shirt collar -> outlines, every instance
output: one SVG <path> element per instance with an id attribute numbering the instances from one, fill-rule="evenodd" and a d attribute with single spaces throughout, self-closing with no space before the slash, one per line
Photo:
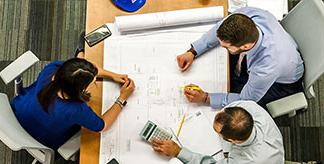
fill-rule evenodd
<path id="1" fill-rule="evenodd" d="M 256 50 L 257 51 L 261 44 L 263 39 L 263 34 L 261 30 L 257 27 L 257 28 L 259 35 L 258 39 L 256 43 L 253 47 L 253 48 L 246 52 L 248 56 L 249 55 L 255 54 Z"/>
<path id="2" fill-rule="evenodd" d="M 244 147 L 247 146 L 251 145 L 256 139 L 257 135 L 257 131 L 255 127 L 253 127 L 251 134 L 247 140 L 240 144 L 235 144 L 235 145 Z"/>

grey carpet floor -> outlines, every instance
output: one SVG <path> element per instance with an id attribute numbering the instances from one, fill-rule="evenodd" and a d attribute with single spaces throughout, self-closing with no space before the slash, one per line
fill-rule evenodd
<path id="1" fill-rule="evenodd" d="M 86 6 L 86 0 L 0 0 L 0 35 L 2 38 L 0 41 L 0 70 L 1 70 L 20 55 L 27 50 L 30 50 L 36 54 L 41 61 L 39 62 L 25 73 L 23 75 L 25 85 L 31 84 L 45 65 L 51 61 L 56 60 L 65 60 L 73 56 L 78 41 L 79 35 L 85 28 Z M 0 141 L 0 164 L 27 164 L 32 162 L 33 158 L 24 150 L 16 152 L 12 151 Z M 7 93 L 9 97 L 13 97 L 13 84 L 5 85 L 0 79 L 0 92 Z M 78 163 L 78 161 L 74 162 L 68 162 L 60 158 L 55 162 L 56 164 L 71 163 Z"/>
<path id="2" fill-rule="evenodd" d="M 65 60 L 73 56 L 75 48 L 77 44 L 79 35 L 85 28 L 86 0 L 0 0 L 0 71 L 22 53 L 27 50 L 31 50 L 42 60 L 26 72 L 23 76 L 25 85 L 31 84 L 35 79 L 42 68 L 51 61 L 56 60 Z M 297 161 L 324 161 L 324 75 L 316 82 L 315 86 L 316 98 L 309 100 L 309 109 L 305 112 L 298 113 L 296 117 L 290 118 L 286 117 L 282 117 L 275 120 L 279 127 L 284 139 L 285 152 L 286 160 Z M 20 164 L 31 163 L 33 159 L 26 151 L 13 152 L 0 141 L 0 164 Z M 0 79 L 0 92 L 7 93 L 11 98 L 13 95 L 13 84 L 5 85 Z M 293 7 L 299 0 L 289 0 L 289 8 Z M 65 163 L 69 163 L 60 158 L 56 163 L 58 164 Z M 71 163 L 79 163 L 77 162 L 68 162 Z"/>

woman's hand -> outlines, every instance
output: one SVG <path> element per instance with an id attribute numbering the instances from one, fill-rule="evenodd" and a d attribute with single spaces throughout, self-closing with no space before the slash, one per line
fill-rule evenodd
<path id="1" fill-rule="evenodd" d="M 114 73 L 116 74 L 112 75 L 112 77 L 111 77 L 113 81 L 115 81 L 117 83 L 124 84 L 128 79 L 128 75 L 124 74 L 118 74 Z"/>
<path id="2" fill-rule="evenodd" d="M 135 88 L 135 85 L 133 80 L 129 78 L 127 79 L 126 79 L 122 87 L 121 86 L 120 95 L 119 97 L 124 100 L 127 100 L 129 97 L 133 92 Z"/>

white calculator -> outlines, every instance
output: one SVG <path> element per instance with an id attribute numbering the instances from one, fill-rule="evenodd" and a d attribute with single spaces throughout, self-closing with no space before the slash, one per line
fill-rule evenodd
<path id="1" fill-rule="evenodd" d="M 165 130 L 159 127 L 154 123 L 152 121 L 148 120 L 148 121 L 145 125 L 140 134 L 141 137 L 145 140 L 149 142 L 152 142 L 153 139 L 162 140 L 167 140 L 172 139 L 172 134 L 171 134 Z"/>

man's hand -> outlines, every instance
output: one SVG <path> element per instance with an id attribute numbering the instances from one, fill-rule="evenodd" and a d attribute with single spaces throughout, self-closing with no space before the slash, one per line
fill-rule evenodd
<path id="1" fill-rule="evenodd" d="M 185 88 L 184 90 L 184 94 L 188 100 L 189 102 L 198 103 L 208 103 L 208 94 L 202 90 L 196 90 L 188 88 Z M 199 86 L 192 84 L 186 86 L 188 86 L 188 87 L 192 86 L 193 87 L 199 87 Z"/>
<path id="2" fill-rule="evenodd" d="M 152 146 L 154 150 L 160 154 L 165 155 L 171 157 L 175 157 L 180 153 L 181 149 L 174 141 L 170 140 L 153 140 L 152 142 Z"/>
<path id="3" fill-rule="evenodd" d="M 187 52 L 178 56 L 177 57 L 177 61 L 178 65 L 182 72 L 184 72 L 190 67 L 193 62 L 194 58 L 194 54 L 191 52 Z"/>

